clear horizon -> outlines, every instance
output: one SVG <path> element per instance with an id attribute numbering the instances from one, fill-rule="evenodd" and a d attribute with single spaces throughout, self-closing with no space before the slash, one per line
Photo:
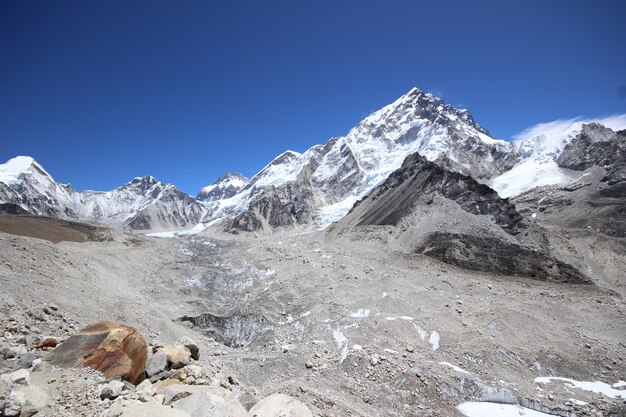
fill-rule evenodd
<path id="1" fill-rule="evenodd" d="M 371 1 L 320 2 L 315 5 L 281 1 L 264 4 L 247 0 L 214 5 L 194 1 L 183 7 L 164 1 L 113 2 L 96 4 L 64 0 L 59 2 L 6 2 L 0 5 L 0 50 L 6 62 L 0 68 L 0 139 L 0 163 L 19 155 L 33 156 L 58 182 L 70 183 L 77 189 L 111 190 L 139 176 L 151 175 L 163 182 L 170 182 L 191 196 L 229 170 L 251 177 L 285 149 L 301 152 L 334 136 L 343 136 L 367 115 L 388 104 L 415 87 L 433 93 L 455 107 L 467 108 L 477 121 L 497 138 L 508 140 L 540 123 L 579 117 L 592 119 L 626 113 L 626 56 L 620 51 L 626 43 L 626 30 L 620 20 L 626 13 L 624 2 L 528 2 L 516 5 L 487 0 L 480 8 L 463 2 L 449 1 L 436 4 L 402 1 L 384 5 Z"/>

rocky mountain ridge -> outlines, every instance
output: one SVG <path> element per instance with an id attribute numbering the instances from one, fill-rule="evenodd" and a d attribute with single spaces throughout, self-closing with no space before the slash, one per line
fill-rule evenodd
<path id="1" fill-rule="evenodd" d="M 624 180 L 624 152 L 618 140 L 620 136 L 606 127 L 575 122 L 561 129 L 536 134 L 514 142 L 494 139 L 486 129 L 478 125 L 467 110 L 457 109 L 434 96 L 414 88 L 399 99 L 368 116 L 345 136 L 330 139 L 326 144 L 313 146 L 304 153 L 289 151 L 282 153 L 249 180 L 240 174 L 228 173 L 200 191 L 195 200 L 170 184 L 163 184 L 151 177 L 138 178 L 111 192 L 84 191 L 77 194 L 69 185 L 58 184 L 33 158 L 18 157 L 4 165 L 0 182 L 0 202 L 14 203 L 32 213 L 65 219 L 100 222 L 129 230 L 157 230 L 182 229 L 217 220 L 224 220 L 223 225 L 229 231 L 254 231 L 306 225 L 321 229 L 340 219 L 361 199 L 386 180 L 391 173 L 400 168 L 408 156 L 418 153 L 448 171 L 462 173 L 488 185 L 504 197 L 513 197 L 537 186 L 564 185 L 578 178 L 577 165 L 565 162 L 578 154 L 605 148 L 603 161 L 587 159 L 584 166 L 600 165 L 607 171 L 607 182 Z M 591 138 L 599 135 L 605 139 L 593 139 L 588 146 L 568 146 L 580 135 Z M 613 155 L 612 161 L 605 160 L 607 155 Z"/>
<path id="2" fill-rule="evenodd" d="M 0 201 L 15 204 L 33 214 L 68 220 L 90 221 L 113 226 L 128 230 L 180 229 L 198 224 L 206 212 L 204 206 L 191 197 L 177 189 L 174 185 L 162 183 L 150 176 L 136 178 L 121 187 L 108 192 L 88 191 L 77 192 L 68 184 L 59 184 L 31 157 L 19 156 L 0 166 Z"/>
<path id="3" fill-rule="evenodd" d="M 196 197 L 197 200 L 207 202 L 226 199 L 232 197 L 245 187 L 250 180 L 240 173 L 228 172 L 213 183 L 201 189 L 198 193 Z"/>

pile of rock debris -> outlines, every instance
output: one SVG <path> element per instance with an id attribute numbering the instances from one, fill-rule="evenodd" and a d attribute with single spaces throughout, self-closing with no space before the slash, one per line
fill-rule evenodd
<path id="1" fill-rule="evenodd" d="M 158 342 L 147 343 L 137 330 L 126 325 L 109 322 L 96 323 L 76 332 L 76 324 L 67 322 L 53 305 L 47 305 L 44 312 L 57 322 L 61 336 L 42 335 L 32 321 L 13 316 L 3 317 L 0 340 L 0 413 L 6 417 L 100 416 L 105 417 L 133 417 L 137 416 L 166 417 L 244 417 L 249 416 L 266 417 L 287 415 L 297 417 L 313 417 L 308 407 L 293 397 L 278 393 L 269 396 L 254 404 L 230 389 L 237 381 L 221 376 L 219 367 L 199 365 L 200 351 L 195 342 L 187 336 L 168 346 Z"/>

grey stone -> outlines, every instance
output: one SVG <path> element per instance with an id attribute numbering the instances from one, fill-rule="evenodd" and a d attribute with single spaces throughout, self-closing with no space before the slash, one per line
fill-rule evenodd
<path id="1" fill-rule="evenodd" d="M 55 371 L 55 367 L 53 365 L 46 361 L 41 361 L 37 363 L 33 363 L 33 367 L 32 371 L 35 372 L 47 373 L 51 373 Z"/>
<path id="2" fill-rule="evenodd" d="M 100 389 L 100 398 L 105 399 L 114 399 L 118 397 L 122 392 L 125 386 L 124 382 L 113 380 L 104 385 Z"/>
<path id="3" fill-rule="evenodd" d="M 2 380 L 16 384 L 27 385 L 30 383 L 30 372 L 25 369 L 20 369 L 16 371 L 8 374 L 2 375 Z"/>
<path id="4" fill-rule="evenodd" d="M 248 415 L 246 410 L 240 403 L 231 391 L 218 387 L 204 387 L 196 386 L 188 390 L 182 390 L 181 393 L 191 394 L 173 402 L 173 408 L 184 410 L 193 417 L 245 417 Z"/>
<path id="5" fill-rule="evenodd" d="M 150 355 L 147 361 L 145 368 L 146 375 L 149 377 L 159 374 L 167 369 L 167 357 L 166 353 L 162 350 L 157 350 L 154 354 Z"/>
<path id="6" fill-rule="evenodd" d="M 149 380 L 145 380 L 135 388 L 135 392 L 136 392 L 140 401 L 145 402 L 149 401 L 153 397 L 154 393 L 154 389 L 151 382 Z"/>
<path id="7" fill-rule="evenodd" d="M 278 394 L 273 394 L 259 401 L 249 412 L 249 416 L 262 417 L 274 417 L 278 416 L 301 417 L 313 417 L 313 415 L 307 406 L 298 400 L 288 395 L 277 393 Z"/>
<path id="8" fill-rule="evenodd" d="M 177 410 L 170 407 L 161 405 L 153 401 L 149 402 L 129 405 L 123 408 L 123 411 L 120 417 L 144 417 L 148 416 L 153 417 L 191 417 L 189 414 L 181 410 Z"/>
<path id="9" fill-rule="evenodd" d="M 15 417 L 20 415 L 22 409 L 26 402 L 26 398 L 24 393 L 16 391 L 12 391 L 7 398 L 4 405 L 3 416 L 10 417 Z"/>

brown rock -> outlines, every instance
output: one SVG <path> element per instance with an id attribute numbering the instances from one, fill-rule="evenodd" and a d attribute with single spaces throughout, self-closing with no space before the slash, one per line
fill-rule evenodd
<path id="1" fill-rule="evenodd" d="M 143 374 L 148 352 L 147 343 L 141 334 L 135 329 L 126 325 L 103 321 L 89 326 L 74 334 L 56 348 L 46 359 L 52 364 L 63 367 L 70 367 L 83 366 L 98 370 L 108 377 L 119 376 L 135 385 Z"/>
<path id="2" fill-rule="evenodd" d="M 165 345 L 162 349 L 165 353 L 167 357 L 167 361 L 173 369 L 177 369 L 181 368 L 185 366 L 190 363 L 191 357 L 191 352 L 187 347 L 179 345 Z"/>
<path id="3" fill-rule="evenodd" d="M 38 349 L 49 348 L 53 348 L 60 344 L 60 340 L 54 337 L 46 337 L 37 344 L 36 348 Z"/>
<path id="4" fill-rule="evenodd" d="M 172 385 L 180 385 L 181 383 L 178 379 L 169 378 L 153 383 L 153 388 L 158 391 L 159 390 L 163 390 L 168 387 Z"/>

